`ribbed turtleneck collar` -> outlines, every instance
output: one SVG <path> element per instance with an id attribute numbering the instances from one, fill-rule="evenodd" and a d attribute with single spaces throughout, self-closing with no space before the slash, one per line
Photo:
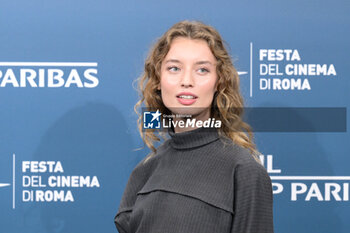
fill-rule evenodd
<path id="1" fill-rule="evenodd" d="M 177 133 L 175 133 L 173 127 L 169 127 L 168 129 L 168 133 L 171 137 L 170 142 L 171 146 L 176 149 L 185 149 L 197 147 L 202 146 L 218 139 L 219 135 L 217 129 L 213 128 L 207 128 L 201 127 L 193 130 Z"/>

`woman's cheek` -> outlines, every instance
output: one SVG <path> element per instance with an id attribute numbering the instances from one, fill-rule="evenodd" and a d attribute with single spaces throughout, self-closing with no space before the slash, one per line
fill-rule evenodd
<path id="1" fill-rule="evenodd" d="M 177 85 L 178 82 L 177 77 L 167 77 L 167 76 L 163 78 L 164 85 L 168 86 L 172 88 Z"/>
<path id="2" fill-rule="evenodd" d="M 205 86 L 199 88 L 200 91 L 199 96 L 201 96 L 202 97 L 200 103 L 201 107 L 207 107 L 211 105 L 214 95 L 214 86 L 209 88 Z"/>
<path id="3" fill-rule="evenodd" d="M 172 93 L 172 88 L 167 87 L 169 86 L 164 86 L 162 87 L 161 88 L 162 92 L 161 90 L 162 100 L 163 102 L 166 107 L 170 107 L 174 105 L 176 103 L 175 101 L 176 99 L 174 98 L 175 94 L 176 93 Z"/>

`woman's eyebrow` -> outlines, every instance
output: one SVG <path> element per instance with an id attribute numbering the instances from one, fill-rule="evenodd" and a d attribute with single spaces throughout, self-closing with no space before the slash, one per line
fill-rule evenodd
<path id="1" fill-rule="evenodd" d="M 175 59 L 169 59 L 165 61 L 165 63 L 169 63 L 172 62 L 177 63 L 181 63 L 179 60 Z"/>
<path id="2" fill-rule="evenodd" d="M 203 60 L 205 61 L 199 61 L 194 64 L 207 64 L 211 65 L 213 64 L 209 61 Z"/>
<path id="3" fill-rule="evenodd" d="M 198 61 L 194 64 L 198 65 L 199 63 L 199 65 L 202 64 L 206 64 L 213 65 L 210 61 L 204 60 L 202 61 Z M 164 62 L 166 63 L 172 62 L 177 63 L 182 63 L 182 62 L 176 59 L 169 59 Z"/>

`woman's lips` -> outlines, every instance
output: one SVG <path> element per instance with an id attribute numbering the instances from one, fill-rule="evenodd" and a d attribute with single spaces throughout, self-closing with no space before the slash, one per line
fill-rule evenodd
<path id="1" fill-rule="evenodd" d="M 178 95 L 177 98 L 178 102 L 184 105 L 191 105 L 195 103 L 197 99 L 196 97 L 192 99 L 188 98 L 190 99 L 182 98 L 181 99 Z"/>

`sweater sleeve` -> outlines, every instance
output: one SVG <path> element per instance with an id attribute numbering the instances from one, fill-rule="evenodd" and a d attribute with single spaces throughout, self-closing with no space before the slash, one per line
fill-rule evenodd
<path id="1" fill-rule="evenodd" d="M 238 164 L 235 169 L 234 186 L 234 214 L 231 229 L 231 233 L 274 233 L 273 222 L 273 197 L 271 180 L 265 168 L 260 164 L 252 160 L 242 164 Z"/>
<path id="2" fill-rule="evenodd" d="M 141 189 L 144 184 L 147 177 L 146 176 L 147 169 L 144 168 L 147 167 L 143 165 L 143 161 L 147 158 L 145 158 L 139 162 L 133 170 L 130 175 L 122 196 L 118 210 L 118 211 L 114 218 L 114 222 L 116 227 L 120 233 L 126 233 L 130 232 L 129 228 L 130 220 L 130 215 L 133 209 L 134 204 L 137 196 L 137 192 Z"/>

